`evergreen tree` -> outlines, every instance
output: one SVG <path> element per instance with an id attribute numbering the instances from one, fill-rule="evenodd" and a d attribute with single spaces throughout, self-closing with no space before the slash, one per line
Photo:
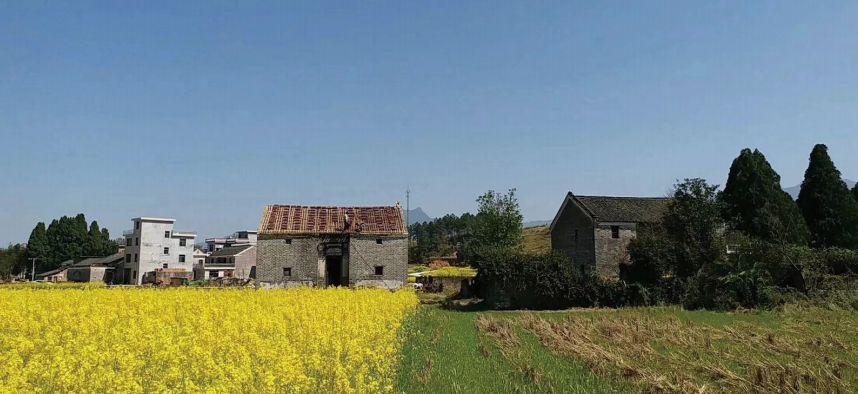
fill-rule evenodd
<path id="1" fill-rule="evenodd" d="M 782 238 L 793 243 L 806 244 L 809 233 L 801 215 L 791 196 L 781 189 L 780 177 L 768 162 L 763 154 L 757 150 L 743 149 L 738 157 L 733 161 L 725 188 L 719 195 L 723 209 L 723 217 L 731 227 L 752 237 L 768 241 Z"/>
<path id="2" fill-rule="evenodd" d="M 37 258 L 37 264 L 40 266 L 48 261 L 50 249 L 46 228 L 44 222 L 39 222 L 31 233 L 27 243 L 27 258 Z"/>
<path id="3" fill-rule="evenodd" d="M 798 205 L 811 233 L 811 246 L 819 248 L 833 247 L 858 248 L 858 203 L 850 193 L 848 188 L 828 154 L 828 150 L 825 144 L 817 144 L 811 153 L 808 166 L 798 199 Z"/>
<path id="4" fill-rule="evenodd" d="M 103 248 L 102 255 L 107 256 L 117 253 L 119 248 L 119 244 L 115 241 L 110 238 L 109 230 L 106 228 L 101 229 L 102 239 L 102 244 Z"/>
<path id="5" fill-rule="evenodd" d="M 83 213 L 79 213 L 74 219 L 74 224 L 72 232 L 73 242 L 78 245 L 81 251 L 81 254 L 85 254 L 87 245 L 90 241 L 89 232 L 89 227 L 86 219 Z"/>
<path id="6" fill-rule="evenodd" d="M 851 191 L 852 194 L 857 203 L 858 201 L 858 183 L 856 183 Z"/>
<path id="7" fill-rule="evenodd" d="M 62 242 L 60 235 L 60 225 L 58 220 L 54 219 L 47 228 L 46 233 L 47 243 L 47 254 L 44 263 L 46 267 L 50 267 L 59 266 L 59 263 L 63 261 L 57 256 L 60 252 L 60 246 Z"/>
<path id="8" fill-rule="evenodd" d="M 106 249 L 103 243 L 103 235 L 96 220 L 90 224 L 88 235 L 88 241 L 85 252 L 85 255 L 90 256 L 105 256 L 104 251 L 105 253 Z"/>

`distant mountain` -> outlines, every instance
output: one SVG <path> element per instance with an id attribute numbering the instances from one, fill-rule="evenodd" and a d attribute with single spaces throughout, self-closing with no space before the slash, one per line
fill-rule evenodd
<path id="1" fill-rule="evenodd" d="M 800 183 L 799 185 L 794 186 L 792 187 L 784 188 L 784 192 L 785 191 L 791 195 L 794 200 L 798 198 L 801 187 Z M 851 190 L 857 182 L 850 180 L 844 178 L 843 180 Z"/>
<path id="2" fill-rule="evenodd" d="M 535 227 L 540 226 L 547 225 L 551 224 L 552 220 L 540 220 L 536 221 L 532 221 L 522 223 L 523 228 Z"/>
<path id="3" fill-rule="evenodd" d="M 408 226 L 417 223 L 429 222 L 434 219 L 427 214 L 419 207 L 407 212 Z"/>

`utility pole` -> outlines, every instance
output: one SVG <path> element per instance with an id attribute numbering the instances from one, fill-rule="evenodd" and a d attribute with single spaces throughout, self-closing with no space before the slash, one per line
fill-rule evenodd
<path id="1" fill-rule="evenodd" d="M 409 234 L 408 233 L 410 239 L 410 219 L 409 221 L 410 213 L 410 186 L 407 186 L 406 193 L 406 228 Z"/>
<path id="2" fill-rule="evenodd" d="M 35 279 L 35 263 L 37 259 L 38 258 L 29 258 L 29 260 L 32 260 L 32 277 L 31 281 L 34 281 Z"/>

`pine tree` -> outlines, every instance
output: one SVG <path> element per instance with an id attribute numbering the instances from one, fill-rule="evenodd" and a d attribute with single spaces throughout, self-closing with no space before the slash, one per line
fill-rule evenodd
<path id="1" fill-rule="evenodd" d="M 798 200 L 798 204 L 811 234 L 811 246 L 819 248 L 833 247 L 858 248 L 858 204 L 850 193 L 848 187 L 842 179 L 840 171 L 836 168 L 828 153 L 827 146 L 818 143 L 810 154 L 809 164 L 805 174 Z"/>
<path id="2" fill-rule="evenodd" d="M 851 191 L 852 194 L 857 203 L 858 201 L 858 183 L 856 183 Z"/>
<path id="3" fill-rule="evenodd" d="M 44 222 L 39 222 L 31 233 L 27 243 L 27 258 L 37 258 L 37 265 L 41 266 L 48 261 L 50 250 L 46 228 Z"/>
<path id="4" fill-rule="evenodd" d="M 47 255 L 45 261 L 45 267 L 50 267 L 47 269 L 53 269 L 53 267 L 58 267 L 61 262 L 63 261 L 59 255 L 61 249 L 62 241 L 60 234 L 60 224 L 58 220 L 54 219 L 47 228 L 46 233 L 47 243 L 46 241 L 47 249 Z"/>
<path id="5" fill-rule="evenodd" d="M 102 244 L 103 248 L 102 255 L 107 256 L 117 253 L 119 248 L 119 244 L 115 241 L 110 238 L 109 230 L 106 228 L 101 229 L 102 239 Z"/>
<path id="6" fill-rule="evenodd" d="M 103 244 L 103 235 L 96 220 L 90 224 L 88 235 L 88 241 L 85 253 L 88 256 L 98 256 L 96 257 L 105 256 L 105 248 Z"/>
<path id="7" fill-rule="evenodd" d="M 803 244 L 807 242 L 808 230 L 798 209 L 791 197 L 781 188 L 780 177 L 761 152 L 757 150 L 743 149 L 738 157 L 733 161 L 724 191 L 719 195 L 723 208 L 723 217 L 733 228 L 751 237 L 769 241 L 784 239 L 793 243 Z"/>

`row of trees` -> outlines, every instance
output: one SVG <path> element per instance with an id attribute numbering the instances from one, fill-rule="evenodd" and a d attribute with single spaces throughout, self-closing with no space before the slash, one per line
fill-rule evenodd
<path id="1" fill-rule="evenodd" d="M 36 268 L 38 272 L 46 271 L 60 267 L 63 262 L 84 257 L 101 257 L 110 255 L 118 251 L 119 245 L 116 241 L 111 239 L 108 228 L 100 228 L 96 220 L 88 224 L 83 213 L 73 217 L 64 216 L 59 219 L 55 219 L 46 227 L 45 223 L 39 222 L 32 231 L 26 246 L 27 258 L 37 258 Z"/>
<path id="2" fill-rule="evenodd" d="M 858 185 L 850 191 L 829 156 L 825 145 L 817 145 L 812 151 L 798 200 L 794 201 L 780 186 L 780 177 L 761 152 L 744 149 L 732 163 L 727 183 L 722 191 L 702 179 L 687 179 L 675 185 L 668 208 L 660 222 L 638 226 L 637 236 L 628 246 L 629 262 L 620 266 L 620 280 L 609 280 L 580 270 L 565 256 L 555 252 L 542 255 L 525 255 L 512 246 L 477 249 L 466 257 L 480 270 L 477 278 L 484 296 L 491 297 L 497 293 L 507 294 L 512 308 L 558 308 L 574 306 L 612 306 L 666 304 L 681 304 L 690 308 L 770 307 L 790 300 L 830 301 L 836 296 L 848 306 L 858 308 L 858 298 L 852 284 L 858 276 Z M 511 223 L 517 215 L 508 213 L 518 205 L 507 200 L 503 210 L 481 204 L 481 213 L 495 218 L 484 223 Z"/>
<path id="3" fill-rule="evenodd" d="M 26 249 L 25 245 L 20 244 L 10 245 L 6 248 L 0 248 L 0 278 L 8 278 L 13 272 L 18 272 L 24 267 L 27 262 Z"/>

